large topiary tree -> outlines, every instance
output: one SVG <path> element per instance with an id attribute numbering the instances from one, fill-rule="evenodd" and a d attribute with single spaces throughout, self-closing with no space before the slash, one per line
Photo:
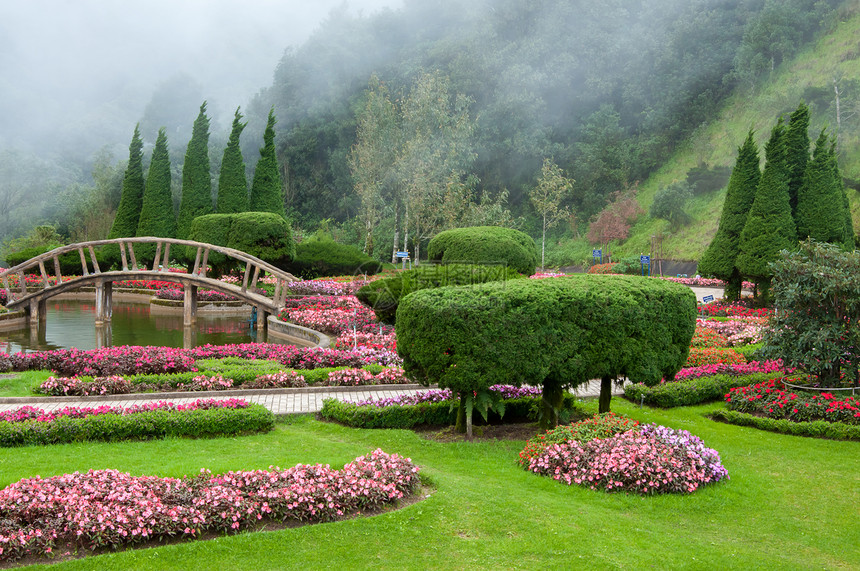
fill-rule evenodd
<path id="1" fill-rule="evenodd" d="M 272 212 L 285 218 L 284 197 L 283 186 L 278 165 L 274 140 L 276 119 L 274 115 L 274 108 L 270 108 L 267 124 L 264 134 L 264 144 L 260 151 L 260 157 L 255 168 L 250 195 L 250 210 L 260 212 Z"/>
<path id="2" fill-rule="evenodd" d="M 428 244 L 428 257 L 430 261 L 447 262 L 467 262 L 475 264 L 504 264 L 526 275 L 534 274 L 538 259 L 537 247 L 533 239 L 523 232 L 508 228 L 489 226 L 480 226 L 455 229 L 444 231 L 436 235 Z"/>
<path id="3" fill-rule="evenodd" d="M 750 130 L 746 139 L 738 151 L 738 156 L 729 181 L 717 233 L 698 264 L 698 273 L 716 277 L 728 283 L 724 294 L 727 299 L 738 299 L 741 293 L 742 277 L 736 265 L 739 249 L 740 235 L 746 223 L 748 213 L 753 203 L 761 175 L 759 165 L 759 155 L 757 146 L 754 140 L 754 132 Z"/>
<path id="4" fill-rule="evenodd" d="M 816 141 L 812 159 L 808 164 L 803 183 L 799 190 L 796 219 L 799 239 L 811 238 L 819 242 L 844 244 L 845 238 L 844 189 L 841 184 L 841 178 L 838 182 L 834 175 L 830 142 L 823 129 Z"/>
<path id="5" fill-rule="evenodd" d="M 804 182 L 807 166 L 810 156 L 810 141 L 808 132 L 810 120 L 810 110 L 802 101 L 798 107 L 790 116 L 785 135 L 785 139 L 789 198 L 792 214 L 797 222 L 797 210 L 800 190 Z"/>
<path id="6" fill-rule="evenodd" d="M 240 121 L 243 117 L 238 108 L 235 113 L 231 131 L 223 156 L 219 178 L 217 201 L 216 209 L 217 213 L 226 214 L 244 212 L 248 210 L 248 193 L 245 166 L 240 147 L 240 136 L 247 124 Z"/>
<path id="7" fill-rule="evenodd" d="M 785 127 L 780 117 L 765 148 L 766 164 L 751 208 L 744 228 L 740 235 L 739 252 L 736 264 L 741 274 L 750 278 L 756 283 L 758 293 L 763 304 L 767 304 L 769 300 L 769 288 L 772 275 L 769 265 L 780 256 L 780 251 L 793 249 L 796 244 L 796 230 L 788 195 L 788 177 L 785 152 Z"/>
<path id="8" fill-rule="evenodd" d="M 166 131 L 162 127 L 159 131 L 153 152 L 145 187 L 137 232 L 137 236 L 176 237 L 176 221 L 171 192 L 171 171 Z M 154 258 L 154 245 L 146 245 L 139 247 L 136 251 L 138 259 L 144 263 L 150 264 Z"/>
<path id="9" fill-rule="evenodd" d="M 649 385 L 658 384 L 662 378 L 671 379 L 686 361 L 696 321 L 696 301 L 691 289 L 678 284 L 632 276 L 603 276 L 582 274 L 545 280 L 516 280 L 461 287 L 445 287 L 418 291 L 402 299 L 397 312 L 396 329 L 399 354 L 403 357 L 405 370 L 425 384 L 436 383 L 461 395 L 461 400 L 486 391 L 492 384 L 543 385 L 544 426 L 555 425 L 565 391 L 597 378 L 601 379 L 600 412 L 609 411 L 612 380 L 625 377 Z"/>
<path id="10" fill-rule="evenodd" d="M 142 162 L 142 151 L 143 143 L 140 133 L 138 123 L 135 127 L 129 149 L 129 160 L 123 180 L 120 200 L 116 216 L 110 231 L 108 238 L 135 237 L 137 231 L 145 185 Z"/>
<path id="11" fill-rule="evenodd" d="M 182 190 L 177 227 L 177 236 L 182 239 L 186 239 L 190 231 L 192 220 L 199 216 L 213 213 L 210 166 L 208 151 L 209 131 L 210 121 L 206 113 L 206 101 L 200 107 L 198 116 L 194 121 L 192 135 L 187 147 L 182 175 Z"/>

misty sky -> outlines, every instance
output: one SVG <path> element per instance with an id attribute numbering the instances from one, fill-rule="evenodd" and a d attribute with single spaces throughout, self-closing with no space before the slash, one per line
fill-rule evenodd
<path id="1" fill-rule="evenodd" d="M 206 97 L 214 99 L 220 109 L 231 110 L 246 105 L 253 94 L 271 83 L 272 73 L 285 48 L 300 45 L 332 10 L 369 15 L 385 7 L 400 8 L 402 0 L 0 0 L 0 146 L 23 146 L 48 136 L 60 121 L 66 124 L 66 131 L 73 131 L 76 120 L 84 128 L 124 116 L 127 109 L 137 115 L 129 125 L 121 125 L 121 131 L 131 133 L 133 122 L 139 120 L 155 86 L 176 74 L 186 72 L 199 82 Z"/>

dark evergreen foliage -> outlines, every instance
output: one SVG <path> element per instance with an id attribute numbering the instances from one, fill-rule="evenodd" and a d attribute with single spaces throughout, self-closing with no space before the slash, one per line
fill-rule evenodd
<path id="1" fill-rule="evenodd" d="M 313 279 L 319 277 L 345 275 L 352 275 L 361 276 L 378 274 L 383 268 L 383 264 L 365 254 L 357 247 L 336 242 L 328 235 L 324 233 L 319 233 L 296 245 L 296 253 L 294 258 L 284 269 L 304 279 Z"/>
<path id="2" fill-rule="evenodd" d="M 143 144 L 138 123 L 135 127 L 129 150 L 129 162 L 124 176 L 120 201 L 116 216 L 108 237 L 111 238 L 132 237 L 136 236 L 140 216 L 145 184 L 144 179 L 142 161 L 142 150 Z"/>
<path id="3" fill-rule="evenodd" d="M 728 282 L 726 295 L 730 298 L 736 298 L 740 295 L 742 279 L 736 265 L 739 249 L 740 235 L 746 223 L 747 216 L 752 205 L 761 176 L 759 165 L 759 155 L 757 146 L 754 140 L 754 132 L 750 130 L 746 139 L 738 151 L 738 157 L 730 178 L 717 233 L 698 264 L 698 272 L 703 275 L 716 277 Z"/>
<path id="4" fill-rule="evenodd" d="M 843 244 L 845 239 L 844 187 L 840 188 L 841 180 L 834 177 L 833 163 L 835 158 L 831 151 L 830 141 L 823 129 L 816 141 L 812 159 L 808 164 L 803 182 L 798 196 L 797 213 L 796 219 L 799 239 L 811 238 L 820 242 Z"/>
<path id="5" fill-rule="evenodd" d="M 625 378 L 652 386 L 663 378 L 672 379 L 686 361 L 695 326 L 696 302 L 690 289 L 675 283 L 630 276 L 602 276 L 581 274 L 548 280 L 516 280 L 463 287 L 447 287 L 417 291 L 401 300 L 398 310 L 396 328 L 399 353 L 404 357 L 404 370 L 422 383 L 434 383 L 459 393 L 484 391 L 492 384 L 542 384 L 545 404 L 557 410 L 566 387 L 575 387 L 596 378 L 604 379 L 608 397 L 612 379 Z"/>
<path id="6" fill-rule="evenodd" d="M 137 233 L 137 236 L 176 237 L 176 221 L 171 192 L 171 171 L 167 139 L 165 131 L 162 127 L 158 133 L 147 177 Z M 153 260 L 155 253 L 155 245 L 137 247 L 135 251 L 139 262 L 148 264 Z"/>
<path id="7" fill-rule="evenodd" d="M 777 260 L 782 250 L 793 250 L 797 243 L 795 223 L 791 211 L 788 194 L 788 177 L 785 146 L 785 127 L 780 117 L 765 148 L 766 162 L 757 191 L 743 230 L 740 235 L 739 252 L 736 263 L 737 267 L 741 274 L 750 278 L 757 284 L 762 300 L 766 304 L 768 300 L 771 271 L 769 264 Z"/>
<path id="8" fill-rule="evenodd" d="M 255 170 L 250 193 L 250 210 L 260 212 L 271 212 L 285 217 L 283 185 L 278 165 L 274 140 L 275 136 L 274 128 L 276 121 L 274 114 L 274 108 L 270 109 L 264 134 L 264 144 L 260 151 L 260 158 L 257 163 Z"/>
<path id="9" fill-rule="evenodd" d="M 223 156 L 219 179 L 216 212 L 222 214 L 226 214 L 244 212 L 248 210 L 248 192 L 245 166 L 240 147 L 240 136 L 247 124 L 240 121 L 243 117 L 238 108 L 235 113 L 231 131 Z"/>
<path id="10" fill-rule="evenodd" d="M 792 215 L 797 219 L 798 194 L 803 183 L 810 152 L 810 142 L 808 133 L 810 118 L 810 112 L 808 107 L 805 103 L 801 102 L 798 107 L 790 116 L 785 138 L 788 175 L 788 189 Z"/>
<path id="11" fill-rule="evenodd" d="M 182 192 L 177 227 L 177 236 L 182 239 L 187 238 L 190 231 L 192 220 L 199 216 L 209 214 L 213 212 L 211 185 L 210 163 L 208 153 L 209 127 L 210 121 L 206 113 L 206 101 L 200 107 L 198 116 L 193 124 L 192 135 L 187 147 L 182 175 Z"/>

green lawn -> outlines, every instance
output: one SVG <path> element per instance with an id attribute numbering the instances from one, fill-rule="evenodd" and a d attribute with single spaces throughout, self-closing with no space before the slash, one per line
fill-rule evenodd
<path id="1" fill-rule="evenodd" d="M 412 457 L 433 487 L 430 497 L 404 509 L 372 517 L 265 533 L 247 533 L 212 540 L 116 553 L 56 564 L 56 569 L 380 569 L 645 569 L 859 569 L 860 557 L 860 443 L 805 439 L 715 423 L 701 415 L 719 404 L 668 410 L 640 409 L 616 397 L 612 408 L 640 420 L 689 430 L 719 451 L 732 479 L 685 496 L 641 497 L 590 491 L 527 473 L 515 464 L 523 442 L 437 443 L 405 430 L 357 430 L 297 417 L 268 434 L 239 438 L 71 445 L 0 450 L 0 486 L 37 473 L 44 477 L 89 468 L 116 468 L 138 475 L 181 476 L 207 468 L 215 472 L 322 462 L 337 467 L 375 448 Z"/>

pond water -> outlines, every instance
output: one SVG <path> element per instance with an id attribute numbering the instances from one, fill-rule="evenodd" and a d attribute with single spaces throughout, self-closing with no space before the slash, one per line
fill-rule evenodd
<path id="1" fill-rule="evenodd" d="M 151 315 L 149 303 L 120 303 L 114 300 L 112 311 L 112 319 L 109 325 L 95 327 L 95 301 L 63 300 L 47 300 L 47 316 L 38 329 L 29 327 L 17 330 L 0 332 L 0 352 L 37 351 L 64 348 L 95 349 L 106 346 L 134 345 L 151 346 L 189 347 L 208 344 L 219 345 L 260 341 L 256 328 L 252 328 L 248 317 L 214 317 L 198 311 L 197 327 L 184 328 L 182 314 L 170 315 Z"/>

